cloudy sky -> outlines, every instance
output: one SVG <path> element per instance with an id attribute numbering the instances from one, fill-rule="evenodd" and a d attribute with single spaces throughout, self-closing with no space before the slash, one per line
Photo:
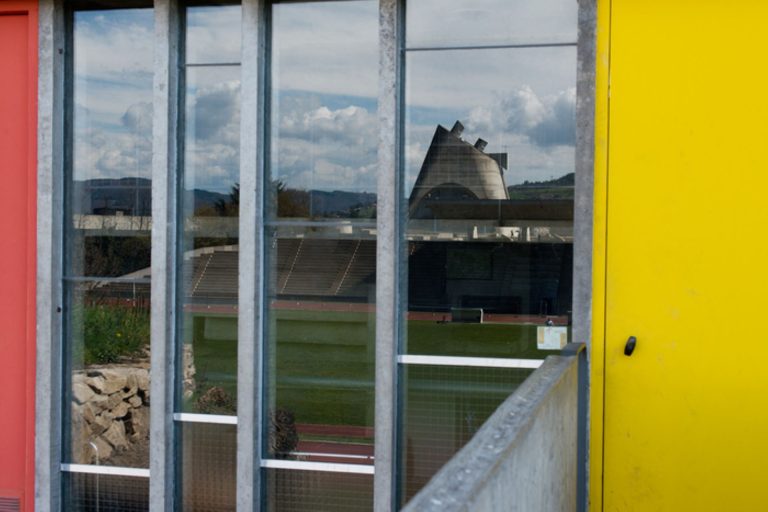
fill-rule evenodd
<path id="1" fill-rule="evenodd" d="M 506 177 L 508 183 L 555 178 L 573 170 L 576 51 L 575 47 L 416 51 L 426 46 L 568 42 L 575 41 L 575 0 L 475 0 L 471 5 L 459 0 L 410 0 L 408 5 L 407 46 L 406 99 L 406 196 L 417 174 L 437 123 L 449 127 L 458 119 L 466 126 L 464 137 L 473 144 L 477 136 L 489 141 L 488 152 L 508 152 L 510 164 Z M 293 188 L 375 192 L 376 177 L 378 49 L 376 0 L 349 2 L 287 3 L 274 5 L 271 73 L 272 105 L 271 179 L 280 179 Z M 77 13 L 75 30 L 76 179 L 148 175 L 151 163 L 152 15 L 150 9 Z M 226 192 L 238 180 L 239 150 L 239 66 L 219 65 L 188 68 L 186 98 L 186 187 Z M 195 64 L 230 64 L 239 61 L 239 6 L 195 8 L 188 10 L 187 62 Z"/>
<path id="2" fill-rule="evenodd" d="M 74 92 L 75 114 L 74 179 L 79 180 L 97 178 L 150 177 L 152 129 L 152 57 L 153 21 L 151 9 L 77 12 L 75 16 L 74 43 Z"/>

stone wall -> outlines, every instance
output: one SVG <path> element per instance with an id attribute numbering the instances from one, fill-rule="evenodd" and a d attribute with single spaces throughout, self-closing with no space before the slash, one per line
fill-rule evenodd
<path id="1" fill-rule="evenodd" d="M 116 454 L 128 451 L 149 438 L 149 421 L 150 383 L 148 364 L 141 363 L 137 365 L 113 365 L 102 367 L 94 367 L 74 372 L 72 378 L 71 461 L 75 463 L 88 464 L 103 464 Z"/>

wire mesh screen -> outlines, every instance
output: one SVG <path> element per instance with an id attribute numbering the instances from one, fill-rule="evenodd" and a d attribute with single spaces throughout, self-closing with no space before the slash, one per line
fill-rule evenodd
<path id="1" fill-rule="evenodd" d="M 373 504 L 373 475 L 294 470 L 268 469 L 266 473 L 266 509 L 270 512 L 344 512 L 371 511 Z"/>
<path id="2" fill-rule="evenodd" d="M 399 482 L 403 503 L 413 497 L 452 456 L 471 439 L 474 434 L 498 407 L 530 374 L 533 370 L 521 369 L 434 366 L 414 366 L 405 366 L 401 372 L 404 395 L 403 414 L 400 426 L 402 430 Z"/>
<path id="3" fill-rule="evenodd" d="M 205 511 L 210 512 L 234 510 L 236 505 L 236 425 L 228 425 L 197 423 L 182 423 L 178 425 L 180 453 L 179 458 L 179 468 L 181 479 L 181 500 L 185 511 Z"/>
<path id="4" fill-rule="evenodd" d="M 64 473 L 63 478 L 64 496 L 62 509 L 71 512 L 141 512 L 149 510 L 149 479 L 140 477 L 132 477 L 78 473 Z"/>

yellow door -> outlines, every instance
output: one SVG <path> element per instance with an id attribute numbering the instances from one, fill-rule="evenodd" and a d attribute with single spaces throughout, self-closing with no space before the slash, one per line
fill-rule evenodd
<path id="1" fill-rule="evenodd" d="M 610 36 L 605 304 L 605 381 L 603 467 L 603 511 L 768 511 L 768 0 L 612 0 L 610 12 Z M 632 356 L 623 354 L 629 335 L 638 339 Z"/>

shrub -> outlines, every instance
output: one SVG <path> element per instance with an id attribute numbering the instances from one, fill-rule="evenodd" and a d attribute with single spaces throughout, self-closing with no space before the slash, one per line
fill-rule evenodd
<path id="1" fill-rule="evenodd" d="M 143 347 L 149 344 L 150 334 L 150 318 L 149 311 L 145 309 L 118 305 L 97 305 L 84 307 L 82 312 L 83 318 L 83 361 L 85 365 L 114 363 L 125 357 L 135 356 L 141 353 Z"/>

